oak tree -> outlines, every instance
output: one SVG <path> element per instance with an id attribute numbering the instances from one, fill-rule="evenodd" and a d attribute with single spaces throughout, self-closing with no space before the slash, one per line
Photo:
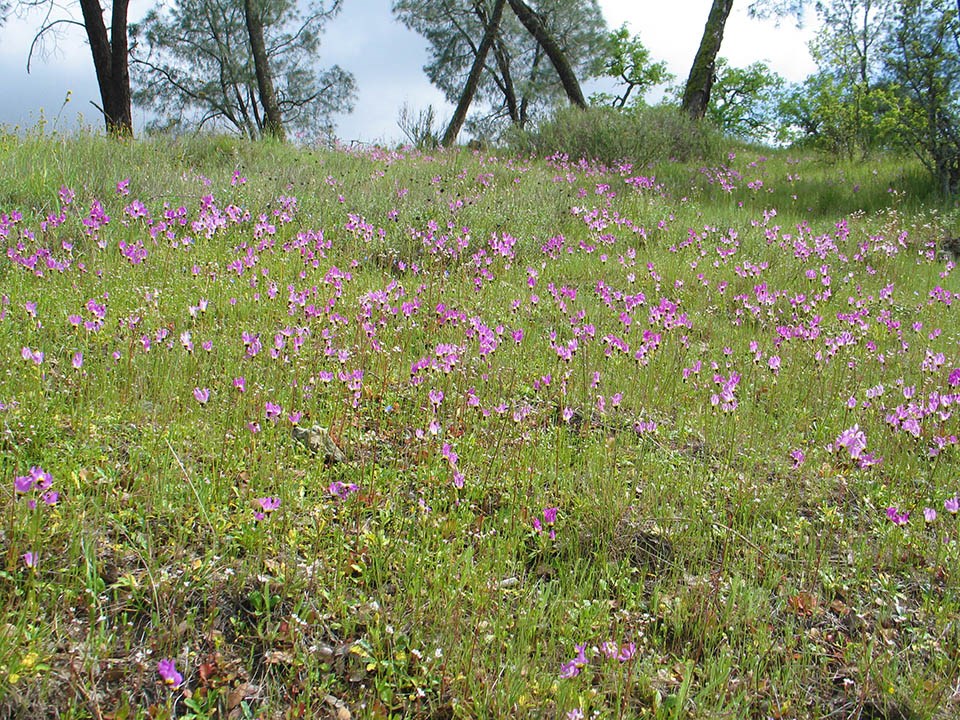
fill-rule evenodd
<path id="1" fill-rule="evenodd" d="M 704 118 L 710 100 L 712 87 L 716 79 L 716 61 L 721 45 L 726 22 L 732 8 L 733 0 L 713 0 L 701 41 L 685 86 L 681 104 L 682 110 L 695 119 Z"/>

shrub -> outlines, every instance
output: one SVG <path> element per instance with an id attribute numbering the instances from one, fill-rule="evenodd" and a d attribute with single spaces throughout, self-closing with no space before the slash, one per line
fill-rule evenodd
<path id="1" fill-rule="evenodd" d="M 544 157 L 557 153 L 563 153 L 574 159 L 586 159 L 609 163 L 626 159 L 639 164 L 645 164 L 673 160 L 683 161 L 709 159 L 719 153 L 720 137 L 716 130 L 706 123 L 693 121 L 673 106 L 655 106 L 622 111 L 611 108 L 595 107 L 585 110 L 569 107 L 557 111 L 552 118 L 541 123 L 533 131 L 516 131 L 508 134 L 507 142 L 512 150 Z"/>

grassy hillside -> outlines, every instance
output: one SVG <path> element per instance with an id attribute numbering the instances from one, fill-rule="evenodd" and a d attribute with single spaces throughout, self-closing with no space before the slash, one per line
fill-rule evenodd
<path id="1" fill-rule="evenodd" d="M 953 217 L 931 205 L 920 169 L 895 159 L 839 165 L 822 158 L 738 147 L 709 162 L 603 167 L 558 156 L 540 161 L 461 152 L 315 151 L 214 139 L 117 144 L 98 138 L 0 135 L 0 497 L 2 501 L 0 588 L 0 716 L 23 718 L 589 718 L 951 718 L 959 715 L 960 405 L 960 285 L 954 266 L 936 255 Z"/>

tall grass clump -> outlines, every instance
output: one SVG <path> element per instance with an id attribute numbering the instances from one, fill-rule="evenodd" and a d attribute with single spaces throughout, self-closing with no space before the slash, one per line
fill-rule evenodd
<path id="1" fill-rule="evenodd" d="M 705 123 L 697 123 L 674 107 L 656 106 L 623 111 L 602 107 L 593 107 L 583 110 L 573 107 L 561 108 L 549 119 L 537 125 L 533 130 L 516 132 L 507 136 L 508 147 L 517 152 L 545 157 L 562 153 L 574 160 L 585 159 L 610 164 L 626 159 L 641 166 L 670 160 L 687 161 L 707 160 L 719 156 L 721 144 L 719 134 Z"/>

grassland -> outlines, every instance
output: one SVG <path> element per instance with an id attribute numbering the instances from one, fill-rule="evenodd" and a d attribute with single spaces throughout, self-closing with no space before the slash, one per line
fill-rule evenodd
<path id="1" fill-rule="evenodd" d="M 604 167 L 563 158 L 513 159 L 488 153 L 295 149 L 214 139 L 128 144 L 36 134 L 0 136 L 0 549 L 0 716 L 19 718 L 825 718 L 953 718 L 960 715 L 960 529 L 956 512 L 960 490 L 960 286 L 954 265 L 936 255 L 953 216 L 929 200 L 920 170 L 896 159 L 840 164 L 813 156 L 741 147 L 708 162 Z M 297 441 L 313 425 L 324 429 L 333 446 Z"/>

